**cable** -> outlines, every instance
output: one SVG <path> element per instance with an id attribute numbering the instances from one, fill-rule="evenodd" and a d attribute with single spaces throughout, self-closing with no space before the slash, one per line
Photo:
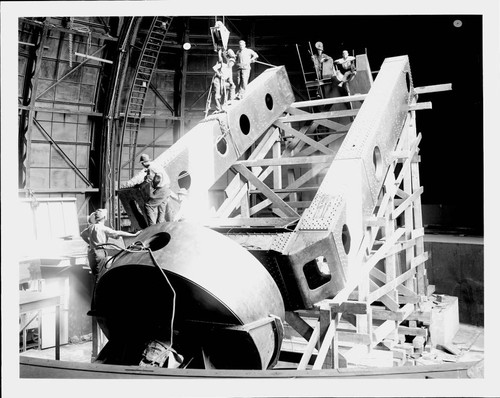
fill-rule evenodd
<path id="1" fill-rule="evenodd" d="M 118 253 L 112 256 L 104 263 L 104 267 L 106 267 L 108 263 L 119 255 L 123 252 L 134 253 L 142 252 L 147 250 L 152 258 L 153 263 L 158 269 L 161 273 L 167 282 L 173 294 L 172 311 L 171 319 L 170 324 L 170 344 L 173 349 L 173 338 L 174 322 L 176 307 L 176 292 L 164 271 L 158 263 L 150 247 L 146 247 L 142 241 L 138 241 L 133 243 L 126 248 L 122 248 L 115 244 L 111 243 L 104 243 L 96 246 L 96 248 L 103 248 L 106 246 L 114 247 L 121 250 Z"/>

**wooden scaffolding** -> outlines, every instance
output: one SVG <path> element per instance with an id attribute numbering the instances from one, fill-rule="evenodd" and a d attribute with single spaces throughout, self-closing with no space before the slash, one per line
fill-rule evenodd
<path id="1" fill-rule="evenodd" d="M 388 366 L 405 364 L 409 354 L 430 344 L 429 327 L 431 320 L 433 286 L 428 285 L 425 266 L 428 254 L 424 249 L 424 229 L 422 219 L 421 195 L 423 191 L 419 174 L 419 146 L 422 136 L 416 130 L 416 110 L 431 109 L 431 102 L 416 103 L 416 99 L 409 106 L 397 146 L 391 154 L 390 163 L 375 210 L 369 219 L 359 248 L 348 264 L 349 273 L 345 286 L 334 298 L 323 300 L 315 305 L 313 310 L 288 311 L 286 321 L 306 342 L 297 370 L 331 368 L 371 364 Z M 316 194 L 321 177 L 326 171 L 335 157 L 337 140 L 341 142 L 353 122 L 344 124 L 334 121 L 347 116 L 355 117 L 359 109 L 310 113 L 299 108 L 344 103 L 360 103 L 367 98 L 367 94 L 342 97 L 306 101 L 292 104 L 283 116 L 277 119 L 251 152 L 247 159 L 236 162 L 231 168 L 236 174 L 225 190 L 227 197 L 211 222 L 211 227 L 259 227 L 292 228 L 311 204 L 310 198 Z M 415 88 L 417 94 L 449 90 L 450 85 Z M 247 237 L 244 246 L 250 247 L 258 242 L 263 247 L 266 243 L 266 237 Z M 314 135 L 318 126 L 325 126 L 330 133 L 318 137 Z M 304 123 L 300 128 L 292 127 L 292 123 Z"/>
<path id="2" fill-rule="evenodd" d="M 306 369 L 316 348 L 317 352 L 312 369 L 347 367 L 348 363 L 359 364 L 361 358 L 368 358 L 371 351 L 380 346 L 384 352 L 390 352 L 389 366 L 404 358 L 406 336 L 418 336 L 423 345 L 428 339 L 428 328 L 416 326 L 429 321 L 429 297 L 433 290 L 427 283 L 425 264 L 429 254 L 424 251 L 424 230 L 422 222 L 421 195 L 423 191 L 419 176 L 419 146 L 421 135 L 416 132 L 415 111 L 411 110 L 408 114 L 397 148 L 393 153 L 392 162 L 384 182 L 382 195 L 366 230 L 354 264 L 349 264 L 350 273 L 346 285 L 334 298 L 320 302 L 315 310 L 298 312 L 302 316 L 315 318 L 313 332 L 306 335 L 308 343 L 298 366 L 299 370 Z M 406 320 L 410 326 L 402 325 Z"/>

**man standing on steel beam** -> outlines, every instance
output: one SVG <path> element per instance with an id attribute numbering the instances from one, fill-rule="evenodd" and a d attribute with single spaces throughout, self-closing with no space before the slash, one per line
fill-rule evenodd
<path id="1" fill-rule="evenodd" d="M 236 54 L 237 80 L 237 94 L 236 99 L 242 99 L 245 91 L 249 80 L 251 68 L 251 63 L 255 62 L 259 56 L 255 51 L 251 49 L 246 47 L 246 42 L 243 40 L 239 40 L 239 49 Z"/>

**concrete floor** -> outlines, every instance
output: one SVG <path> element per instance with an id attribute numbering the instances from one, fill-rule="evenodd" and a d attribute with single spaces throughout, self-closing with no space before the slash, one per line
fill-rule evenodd
<path id="1" fill-rule="evenodd" d="M 465 324 L 460 324 L 459 329 L 453 340 L 453 347 L 460 352 L 457 356 L 434 348 L 423 356 L 417 363 L 418 365 L 433 364 L 445 362 L 460 362 L 479 361 L 484 358 L 484 328 Z M 90 363 L 92 354 L 92 340 L 79 343 L 71 343 L 61 346 L 60 353 L 60 360 L 66 361 Z M 39 350 L 35 348 L 20 353 L 21 356 L 49 359 L 55 359 L 55 352 L 54 348 L 48 348 L 43 350 Z"/>

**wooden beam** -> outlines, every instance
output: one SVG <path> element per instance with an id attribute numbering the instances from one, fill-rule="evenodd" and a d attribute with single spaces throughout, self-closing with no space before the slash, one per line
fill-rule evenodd
<path id="1" fill-rule="evenodd" d="M 327 105 L 336 104 L 348 102 L 352 102 L 361 101 L 365 100 L 368 94 L 358 94 L 354 95 L 338 97 L 322 99 L 295 102 L 291 104 L 291 107 L 297 108 L 308 107 L 320 106 Z"/>
<path id="2" fill-rule="evenodd" d="M 422 336 L 426 339 L 428 334 L 428 329 L 427 328 L 407 327 L 403 326 L 399 326 L 398 329 L 398 334 L 408 335 L 417 336 Z"/>
<path id="3" fill-rule="evenodd" d="M 333 134 L 333 133 L 329 135 L 318 141 L 319 143 L 326 146 L 330 144 L 338 139 L 343 138 L 345 137 L 346 133 L 338 134 Z M 297 150 L 301 150 L 295 153 L 295 156 L 308 156 L 315 152 L 317 150 L 316 149 L 312 147 L 308 147 L 302 150 L 302 146 L 297 145 Z M 302 140 L 300 143 L 303 144 Z"/>
<path id="4" fill-rule="evenodd" d="M 374 307 L 372 307 L 372 315 L 373 319 L 382 320 L 393 320 L 399 322 L 403 321 L 409 317 L 415 308 L 414 304 L 408 303 L 401 308 L 397 311 L 392 311 Z"/>
<path id="5" fill-rule="evenodd" d="M 242 182 L 239 174 L 236 174 L 228 185 L 225 191 L 228 197 L 219 208 L 217 212 L 217 216 L 222 217 L 228 217 L 231 213 L 241 205 L 244 195 L 246 195 L 249 190 L 249 184 Z M 273 127 L 268 129 L 253 152 L 249 155 L 249 160 L 263 159 L 275 143 L 279 136 L 279 129 Z M 254 167 L 251 171 L 263 181 L 267 176 L 264 172 L 261 175 L 262 168 L 258 167 Z M 249 212 L 248 216 L 252 215 Z"/>
<path id="6" fill-rule="evenodd" d="M 325 303 L 330 305 L 332 312 L 339 313 L 363 314 L 368 314 L 368 303 L 364 302 L 354 301 L 347 301 L 340 303 L 334 302 L 330 300 L 324 300 Z"/>
<path id="7" fill-rule="evenodd" d="M 397 301 L 392 297 L 387 294 L 383 295 L 378 300 L 382 302 L 388 309 L 392 311 L 396 311 L 399 309 L 399 305 Z M 395 292 L 394 291 L 394 296 L 396 296 L 397 293 Z"/>
<path id="8" fill-rule="evenodd" d="M 325 335 L 324 339 L 313 366 L 313 370 L 323 369 L 322 368 L 330 347 L 334 339 L 337 327 L 337 323 L 335 319 L 332 319 Z"/>
<path id="9" fill-rule="evenodd" d="M 374 347 L 390 334 L 392 332 L 396 330 L 397 326 L 397 325 L 396 321 L 391 320 L 387 320 L 379 326 L 373 331 L 372 336 L 372 341 L 371 346 Z"/>
<path id="10" fill-rule="evenodd" d="M 229 217 L 231 213 L 241 205 L 241 201 L 244 196 L 248 193 L 248 184 L 241 181 L 240 186 L 236 193 L 232 195 L 227 197 L 225 201 L 222 204 L 217 211 L 216 216 L 222 218 Z M 240 176 L 238 173 L 237 177 L 240 178 Z"/>
<path id="11" fill-rule="evenodd" d="M 285 319 L 288 324 L 303 337 L 307 340 L 310 340 L 314 329 L 296 313 L 291 311 L 285 311 Z"/>
<path id="12" fill-rule="evenodd" d="M 310 359 L 313 351 L 319 339 L 320 331 L 320 323 L 321 322 L 317 321 L 314 327 L 313 333 L 312 334 L 309 340 L 305 350 L 298 365 L 297 370 L 304 370 L 309 362 Z"/>
<path id="13" fill-rule="evenodd" d="M 330 111 L 326 112 L 316 113 L 302 115 L 286 116 L 276 119 L 280 122 L 285 123 L 302 122 L 314 120 L 317 121 L 323 119 L 330 119 L 347 117 L 356 116 L 360 109 L 348 109 L 350 110 Z"/>
<path id="14" fill-rule="evenodd" d="M 398 176 L 395 182 L 395 186 L 398 187 L 401 183 L 401 182 L 407 173 L 412 163 L 411 160 L 418 149 L 418 144 L 420 143 L 422 136 L 423 135 L 419 134 L 418 135 L 414 141 L 411 145 L 408 159 L 406 159 L 401 170 L 400 171 Z"/>
<path id="15" fill-rule="evenodd" d="M 293 135 L 295 137 L 305 142 L 315 149 L 328 155 L 335 154 L 332 150 L 300 132 L 288 125 L 278 121 L 275 121 L 274 125 Z"/>
<path id="16" fill-rule="evenodd" d="M 400 198 L 404 200 L 405 199 L 409 197 L 410 195 L 410 194 L 404 191 L 399 188 L 398 188 L 396 193 Z"/>
<path id="17" fill-rule="evenodd" d="M 394 289 L 399 285 L 414 275 L 418 266 L 423 264 L 427 260 L 428 256 L 426 252 L 424 254 L 414 258 L 412 262 L 413 265 L 411 269 L 402 274 L 393 280 L 388 282 L 383 286 L 377 290 L 369 294 L 368 298 L 368 302 L 370 303 L 376 300 L 390 291 Z"/>
<path id="18" fill-rule="evenodd" d="M 452 84 L 450 83 L 446 83 L 448 84 L 443 84 L 427 86 L 418 87 L 414 88 L 415 93 L 418 94 L 424 94 L 438 92 L 447 91 L 451 91 L 452 89 Z"/>
<path id="19" fill-rule="evenodd" d="M 354 344 L 369 345 L 371 342 L 371 337 L 369 334 L 361 333 L 357 333 L 354 331 L 346 332 L 348 331 L 337 331 L 337 336 L 339 344 L 340 343 L 349 343 Z"/>
<path id="20" fill-rule="evenodd" d="M 347 132 L 349 128 L 348 125 L 344 125 L 338 122 L 332 120 L 324 119 L 313 119 L 313 122 L 308 126 L 303 126 L 304 130 L 304 134 L 309 134 L 316 130 L 319 125 L 323 126 L 332 130 L 335 132 L 339 133 L 343 132 Z M 311 113 L 295 108 L 290 107 L 286 109 L 288 113 L 295 116 L 303 115 L 305 116 L 309 115 L 313 115 Z"/>
<path id="21" fill-rule="evenodd" d="M 276 204 L 288 217 L 300 217 L 296 212 L 264 183 L 256 176 L 249 170 L 246 167 L 236 164 L 232 167 L 243 176 L 249 183 L 253 184 L 256 188 L 261 190 L 264 195 L 272 202 Z"/>
<path id="22" fill-rule="evenodd" d="M 394 244 L 405 232 L 403 228 L 398 228 L 388 239 L 367 261 L 351 271 L 353 272 L 349 275 L 349 279 L 342 290 L 333 298 L 334 302 L 339 303 L 347 301 L 349 295 L 358 285 L 362 277 L 367 277 L 372 268 L 382 259 L 384 258 L 386 254 Z M 376 298 L 378 298 L 390 291 L 390 289 Z M 372 302 L 376 300 L 370 300 L 367 302 Z M 372 296 L 371 292 L 368 297 Z"/>
<path id="23" fill-rule="evenodd" d="M 251 160 L 246 160 L 238 161 L 234 164 L 237 164 L 248 167 L 265 166 L 284 166 L 303 165 L 321 163 L 330 163 L 334 160 L 334 155 L 322 155 L 318 156 L 292 157 L 271 158 Z"/>
<path id="24" fill-rule="evenodd" d="M 385 218 L 381 217 L 372 216 L 368 217 L 366 219 L 367 226 L 374 226 L 381 227 L 385 226 L 386 221 Z"/>
<path id="25" fill-rule="evenodd" d="M 418 297 L 418 295 L 416 295 L 416 293 L 407 287 L 403 285 L 399 285 L 397 289 L 399 293 L 399 294 L 410 297 Z"/>
<path id="26" fill-rule="evenodd" d="M 298 188 L 313 178 L 323 170 L 326 166 L 323 164 L 318 164 L 311 166 L 313 167 L 297 179 L 291 184 L 288 185 L 287 189 L 291 189 Z M 268 198 L 260 203 L 252 207 L 250 210 L 251 215 L 255 214 L 271 204 L 272 203 Z M 278 194 L 282 199 L 290 195 L 291 190 L 289 193 L 285 192 Z M 261 178 L 262 176 L 258 177 Z"/>
<path id="27" fill-rule="evenodd" d="M 408 109 L 409 109 L 409 111 L 423 110 L 428 109 L 432 109 L 432 103 L 430 102 L 422 102 L 424 103 L 419 103 L 411 104 Z"/>

